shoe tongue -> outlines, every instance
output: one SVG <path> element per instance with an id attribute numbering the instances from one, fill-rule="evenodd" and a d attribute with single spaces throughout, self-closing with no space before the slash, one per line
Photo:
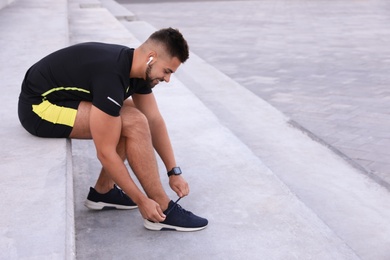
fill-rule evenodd
<path id="1" fill-rule="evenodd" d="M 171 200 L 168 205 L 168 209 L 167 210 L 172 208 L 175 204 L 174 201 Z"/>
<path id="2" fill-rule="evenodd" d="M 173 209 L 171 208 L 175 206 L 175 203 L 171 200 L 168 205 L 168 208 L 162 213 L 167 214 L 166 212 L 169 212 Z"/>

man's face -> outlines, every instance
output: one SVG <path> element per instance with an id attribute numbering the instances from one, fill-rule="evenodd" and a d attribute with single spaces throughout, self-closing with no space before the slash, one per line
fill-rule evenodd
<path id="1" fill-rule="evenodd" d="M 178 58 L 175 57 L 170 59 L 166 58 L 167 59 L 161 58 L 155 60 L 157 61 L 151 63 L 147 65 L 145 80 L 147 81 L 148 86 L 152 88 L 156 86 L 159 82 L 166 81 L 164 82 L 169 82 L 171 74 L 175 72 L 177 70 L 181 63 Z"/>

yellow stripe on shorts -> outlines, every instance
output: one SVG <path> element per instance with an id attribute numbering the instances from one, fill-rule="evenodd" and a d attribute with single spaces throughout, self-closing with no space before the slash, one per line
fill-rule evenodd
<path id="1" fill-rule="evenodd" d="M 35 113 L 41 118 L 52 123 L 57 124 L 67 125 L 68 126 L 73 127 L 77 113 L 76 109 L 59 106 L 56 105 L 49 102 L 49 101 L 46 100 L 44 101 L 38 105 L 33 105 L 33 112 Z"/>

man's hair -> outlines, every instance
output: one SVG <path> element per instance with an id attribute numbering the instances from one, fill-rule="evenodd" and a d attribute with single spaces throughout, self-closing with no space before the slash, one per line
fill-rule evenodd
<path id="1" fill-rule="evenodd" d="M 168 28 L 160 29 L 152 34 L 147 41 L 153 41 L 157 43 L 162 44 L 167 52 L 171 57 L 175 57 L 179 59 L 182 64 L 189 58 L 189 50 L 187 42 L 179 31 L 170 27 Z"/>

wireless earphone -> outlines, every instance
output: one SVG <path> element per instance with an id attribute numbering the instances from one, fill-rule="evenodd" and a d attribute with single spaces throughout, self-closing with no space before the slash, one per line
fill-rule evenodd
<path id="1" fill-rule="evenodd" d="M 148 66 L 153 59 L 153 57 L 150 57 L 148 62 L 147 63 Z"/>

